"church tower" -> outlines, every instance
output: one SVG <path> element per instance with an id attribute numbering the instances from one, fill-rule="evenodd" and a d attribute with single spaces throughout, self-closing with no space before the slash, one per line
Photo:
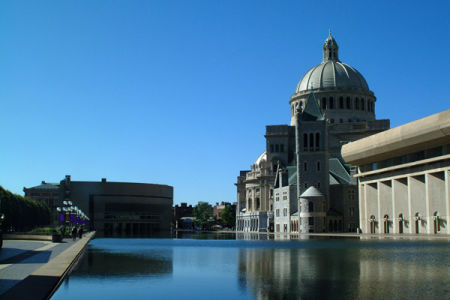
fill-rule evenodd
<path id="1" fill-rule="evenodd" d="M 325 222 L 327 207 L 327 198 L 329 193 L 328 162 L 329 155 L 328 150 L 327 123 L 315 97 L 311 92 L 306 102 L 304 111 L 300 105 L 297 106 L 296 119 L 295 123 L 296 141 L 297 181 L 297 197 L 299 212 L 299 232 L 323 232 L 327 226 Z"/>

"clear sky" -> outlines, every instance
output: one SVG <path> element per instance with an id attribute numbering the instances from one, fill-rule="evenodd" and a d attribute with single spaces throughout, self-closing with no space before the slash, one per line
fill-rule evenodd
<path id="1" fill-rule="evenodd" d="M 340 59 L 360 71 L 377 97 L 376 114 L 378 119 L 389 118 L 394 127 L 450 108 L 450 1 L 230 1 L 90 1 L 0 1 L 0 185 L 21 195 L 23 187 L 37 186 L 41 181 L 58 182 L 68 173 L 75 180 L 99 181 L 103 176 L 109 180 L 168 184 L 174 186 L 174 203 L 236 201 L 235 181 L 240 169 L 247 169 L 265 149 L 265 125 L 288 124 L 290 119 L 289 100 L 303 74 L 322 60 L 322 45 L 330 28 L 340 47 Z"/>

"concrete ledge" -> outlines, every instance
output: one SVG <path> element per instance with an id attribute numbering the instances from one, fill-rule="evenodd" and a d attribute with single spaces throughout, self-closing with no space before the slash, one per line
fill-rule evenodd
<path id="1" fill-rule="evenodd" d="M 35 240 L 52 241 L 52 236 L 50 235 L 35 235 L 17 234 L 3 234 L 3 239 L 6 240 Z"/>
<path id="2" fill-rule="evenodd" d="M 81 255 L 91 239 L 95 236 L 95 232 L 85 234 L 83 238 L 69 248 L 34 272 L 1 296 L 2 299 L 49 299 L 57 289 L 65 277 L 70 271 L 73 266 Z"/>

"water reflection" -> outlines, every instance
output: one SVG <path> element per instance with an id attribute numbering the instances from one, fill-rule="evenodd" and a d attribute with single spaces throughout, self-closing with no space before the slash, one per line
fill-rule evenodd
<path id="1" fill-rule="evenodd" d="M 256 299 L 293 299 L 317 297 L 326 298 L 331 298 L 337 295 L 347 296 L 354 295 L 351 283 L 347 284 L 343 281 L 359 277 L 359 268 L 358 264 L 359 249 L 353 249 L 349 252 L 342 249 L 335 249 L 331 252 L 324 249 L 304 248 L 306 249 L 244 249 L 239 251 L 238 261 L 240 286 L 249 290 Z"/>
<path id="2" fill-rule="evenodd" d="M 160 276 L 166 274 L 171 274 L 173 270 L 172 259 L 172 252 L 169 248 L 163 251 L 153 251 L 144 255 L 140 255 L 125 253 L 114 253 L 102 251 L 89 251 L 86 255 L 87 257 L 81 261 L 76 273 L 75 271 L 72 277 L 94 276 L 131 276 L 154 275 Z"/>
<path id="3" fill-rule="evenodd" d="M 390 242 L 364 242 L 348 240 L 345 242 L 325 240 L 314 240 L 314 247 L 309 247 L 307 242 L 301 245 L 296 241 L 298 248 L 280 249 L 275 248 L 267 249 L 239 249 L 238 264 L 239 274 L 238 278 L 240 290 L 250 292 L 255 299 L 308 299 L 312 298 L 331 299 L 363 299 L 380 298 L 398 298 L 407 299 L 422 296 L 441 298 L 448 293 L 449 279 L 450 273 L 448 247 L 441 243 L 420 246 L 420 242 L 410 242 L 397 244 Z"/>
<path id="4" fill-rule="evenodd" d="M 306 240 L 272 240 L 265 235 L 222 235 L 189 233 L 178 239 L 169 238 L 143 239 L 97 239 L 93 241 L 78 267 L 70 276 L 70 280 L 57 291 L 53 299 L 77 299 L 81 298 L 98 299 L 212 299 L 328 299 L 417 298 L 428 298 L 448 299 L 450 276 L 448 243 L 424 241 L 393 241 L 314 238 Z"/>

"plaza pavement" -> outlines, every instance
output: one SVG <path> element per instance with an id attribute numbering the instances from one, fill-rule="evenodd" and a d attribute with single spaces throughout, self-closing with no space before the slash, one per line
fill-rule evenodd
<path id="1" fill-rule="evenodd" d="M 2 248 L 0 251 L 0 299 L 46 299 L 50 297 L 72 265 L 77 259 L 90 240 L 94 237 L 95 232 L 85 234 L 83 238 L 74 240 L 70 239 L 64 239 L 62 243 L 55 243 L 48 241 L 14 240 L 5 240 Z"/>

